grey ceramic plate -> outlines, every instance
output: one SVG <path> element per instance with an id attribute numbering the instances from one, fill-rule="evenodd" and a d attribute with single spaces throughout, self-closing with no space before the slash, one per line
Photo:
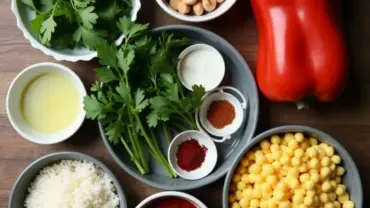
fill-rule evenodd
<path id="1" fill-rule="evenodd" d="M 144 183 L 157 188 L 167 190 L 185 190 L 192 189 L 204 186 L 215 181 L 226 174 L 238 154 L 245 146 L 252 137 L 255 131 L 258 115 L 258 94 L 254 78 L 248 66 L 241 55 L 226 41 L 219 36 L 206 30 L 191 26 L 173 25 L 154 29 L 154 32 L 160 32 L 164 31 L 172 33 L 176 36 L 184 36 L 190 39 L 192 44 L 197 43 L 203 43 L 208 44 L 216 48 L 222 55 L 226 64 L 226 71 L 224 80 L 222 84 L 232 86 L 240 90 L 248 100 L 248 107 L 244 124 L 238 132 L 234 134 L 232 139 L 222 144 L 217 144 L 218 154 L 218 161 L 216 166 L 212 173 L 203 179 L 191 181 L 180 178 L 171 179 L 167 177 L 162 167 L 153 160 L 151 163 L 151 173 L 144 176 L 140 174 L 132 163 L 123 146 L 110 144 L 105 136 L 101 125 L 99 124 L 100 131 L 105 144 L 110 153 L 119 166 L 131 175 Z M 162 146 L 164 150 L 168 150 L 168 146 L 164 141 Z M 166 155 L 167 151 L 163 154 Z"/>
<path id="2" fill-rule="evenodd" d="M 333 138 L 327 134 L 319 130 L 310 127 L 294 125 L 292 126 L 285 126 L 274 128 L 258 135 L 240 152 L 229 171 L 226 178 L 223 191 L 223 207 L 228 208 L 228 194 L 229 186 L 231 181 L 232 175 L 234 171 L 238 165 L 241 158 L 253 147 L 262 140 L 276 134 L 279 134 L 289 132 L 301 132 L 308 135 L 311 135 L 317 139 L 322 142 L 326 142 L 332 145 L 335 149 L 336 153 L 340 155 L 342 159 L 342 163 L 341 165 L 345 168 L 346 172 L 343 178 L 343 184 L 347 186 L 349 193 L 350 199 L 355 203 L 355 207 L 362 208 L 363 206 L 363 193 L 361 181 L 359 173 L 356 165 L 349 154 L 341 144 Z"/>
<path id="3" fill-rule="evenodd" d="M 90 156 L 83 154 L 75 152 L 56 152 L 58 153 L 53 153 L 42 157 L 33 162 L 21 173 L 14 186 L 10 195 L 8 208 L 24 208 L 24 201 L 26 196 L 28 192 L 28 188 L 33 179 L 35 178 L 41 169 L 45 167 L 61 160 L 85 160 L 93 163 L 103 170 L 103 171 L 109 175 L 113 182 L 120 200 L 120 204 L 119 208 L 127 208 L 127 202 L 123 191 L 118 181 L 111 171 L 100 161 Z"/>

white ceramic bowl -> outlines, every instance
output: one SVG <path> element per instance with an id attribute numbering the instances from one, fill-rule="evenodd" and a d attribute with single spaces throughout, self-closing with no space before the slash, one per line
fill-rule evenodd
<path id="1" fill-rule="evenodd" d="M 226 66 L 223 57 L 219 51 L 215 48 L 209 45 L 205 44 L 195 44 L 188 47 L 181 52 L 179 56 L 179 60 L 177 66 L 177 72 L 180 80 L 183 86 L 192 92 L 192 87 L 194 84 L 203 86 L 207 92 L 212 90 L 219 86 L 223 79 L 225 75 Z M 205 56 L 199 55 L 204 53 L 205 51 L 207 55 Z M 192 52 L 194 55 L 190 56 Z M 197 53 L 195 57 L 195 53 Z"/>
<path id="2" fill-rule="evenodd" d="M 185 131 L 177 135 L 172 141 L 168 149 L 168 158 L 171 168 L 181 177 L 188 180 L 197 180 L 205 177 L 211 173 L 215 166 L 217 162 L 217 157 L 218 157 L 216 145 L 215 144 L 210 137 L 200 131 L 190 130 L 189 131 Z M 204 161 L 200 168 L 189 172 L 182 169 L 178 166 L 176 153 L 178 152 L 179 145 L 183 142 L 192 138 L 197 140 L 201 146 L 203 146 L 207 148 L 205 160 Z"/>
<path id="3" fill-rule="evenodd" d="M 168 1 L 169 0 L 156 0 L 156 1 L 163 10 L 170 15 L 178 19 L 189 22 L 203 22 L 207 21 L 212 20 L 224 14 L 225 13 L 235 4 L 236 0 L 226 0 L 218 6 L 218 8 L 212 12 L 208 13 L 205 14 L 201 16 L 191 15 L 185 15 L 176 11 L 169 6 Z"/>
<path id="4" fill-rule="evenodd" d="M 136 208 L 147 208 L 145 207 L 156 200 L 156 199 L 166 197 L 179 197 L 188 200 L 188 201 L 193 203 L 197 208 L 207 208 L 200 200 L 186 193 L 180 192 L 170 191 L 166 191 L 168 192 L 161 192 L 154 194 L 150 196 L 144 200 L 138 205 L 137 204 Z"/>
<path id="5" fill-rule="evenodd" d="M 31 20 L 35 17 L 35 13 L 31 10 L 19 0 L 12 0 L 11 5 L 11 9 L 15 16 L 16 16 L 18 28 L 22 31 L 25 38 L 31 42 L 31 46 L 42 51 L 46 55 L 54 57 L 57 61 L 69 61 L 73 62 L 82 61 L 88 61 L 98 56 L 96 51 L 91 51 L 84 47 L 77 47 L 73 49 L 56 50 L 45 46 L 40 43 L 33 33 L 31 29 Z M 138 12 L 141 8 L 141 4 L 140 0 L 132 0 L 132 4 L 131 19 L 132 21 L 136 21 Z M 117 46 L 122 42 L 123 38 L 122 35 L 116 42 Z"/>
<path id="6" fill-rule="evenodd" d="M 79 129 L 83 122 L 85 117 L 85 112 L 83 108 L 83 97 L 87 95 L 85 87 L 79 77 L 70 69 L 62 65 L 53 63 L 40 63 L 28 67 L 18 74 L 11 84 L 9 88 L 6 100 L 6 109 L 8 117 L 14 129 L 24 138 L 32 142 L 40 144 L 53 144 L 61 142 L 69 138 Z M 20 101 L 22 93 L 28 83 L 36 77 L 45 73 L 58 73 L 70 79 L 74 84 L 81 98 L 81 108 L 74 122 L 61 132 L 55 133 L 42 133 L 34 130 L 26 121 L 21 113 Z"/>

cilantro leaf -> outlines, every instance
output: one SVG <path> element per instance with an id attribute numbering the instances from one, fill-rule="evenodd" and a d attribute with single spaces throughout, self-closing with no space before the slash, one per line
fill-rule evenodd
<path id="1" fill-rule="evenodd" d="M 54 12 L 54 16 L 57 17 L 61 17 L 61 16 L 65 17 L 68 22 L 72 23 L 74 20 L 76 16 L 73 8 L 70 2 L 60 1 L 58 1 L 58 5 L 57 3 Z M 50 1 L 48 0 L 43 0 L 46 1 Z"/>
<path id="2" fill-rule="evenodd" d="M 80 43 L 81 39 L 85 46 L 92 50 L 96 47 L 105 43 L 106 40 L 104 38 L 106 35 L 105 31 L 98 31 L 88 30 L 83 27 L 80 26 L 74 33 L 73 36 L 73 40 L 78 43 L 79 41 Z"/>
<path id="3" fill-rule="evenodd" d="M 143 110 L 149 105 L 149 101 L 146 99 L 145 98 L 144 91 L 140 89 L 139 88 L 136 92 L 135 97 L 135 107 L 136 105 L 135 109 L 137 112 L 141 112 Z"/>
<path id="4" fill-rule="evenodd" d="M 119 80 L 113 72 L 112 70 L 106 67 L 101 67 L 103 68 L 99 68 L 94 70 L 99 78 L 101 82 L 106 83 L 113 81 L 117 81 Z"/>
<path id="5" fill-rule="evenodd" d="M 117 59 L 116 57 L 117 51 L 116 47 L 114 43 L 110 44 L 112 45 L 104 44 L 97 46 L 97 51 L 99 59 L 99 63 L 103 65 L 108 66 L 115 68 L 117 68 Z"/>
<path id="6" fill-rule="evenodd" d="M 40 4 L 40 11 L 42 12 L 46 12 L 51 10 L 54 6 L 55 5 L 61 4 L 61 1 L 58 1 L 56 4 L 55 1 L 49 0 L 39 0 Z"/>
<path id="7" fill-rule="evenodd" d="M 171 74 L 165 73 L 161 73 L 160 76 L 162 80 L 164 83 L 168 83 L 172 84 L 174 83 L 173 76 Z"/>
<path id="8" fill-rule="evenodd" d="M 93 28 L 93 24 L 96 24 L 98 17 L 98 15 L 97 14 L 93 12 L 95 8 L 94 6 L 91 6 L 86 8 L 78 10 L 78 14 L 83 25 L 86 29 L 92 30 Z"/>
<path id="9" fill-rule="evenodd" d="M 90 89 L 93 93 L 94 92 L 100 91 L 103 89 L 100 87 L 101 83 L 97 81 L 93 84 L 92 85 Z"/>
<path id="10" fill-rule="evenodd" d="M 193 85 L 192 88 L 193 90 L 191 100 L 192 108 L 195 109 L 199 108 L 202 103 L 202 99 L 205 94 L 205 88 L 201 85 Z"/>
<path id="11" fill-rule="evenodd" d="M 95 120 L 95 119 L 99 120 L 104 119 L 106 115 L 105 114 L 103 111 L 103 107 L 104 107 L 98 100 L 95 95 L 91 95 L 89 98 L 89 96 L 85 96 L 83 101 L 84 105 L 84 109 L 86 112 L 86 117 Z"/>
<path id="12" fill-rule="evenodd" d="M 130 66 L 133 62 L 135 57 L 135 52 L 133 50 L 129 51 L 126 55 L 125 53 L 121 48 L 117 53 L 118 65 L 126 74 L 129 71 L 130 67 Z"/>
<path id="13" fill-rule="evenodd" d="M 130 93 L 128 89 L 124 84 L 124 83 L 121 82 L 116 88 L 117 93 L 124 99 L 122 100 L 124 100 L 129 103 L 129 99 Z"/>
<path id="14" fill-rule="evenodd" d="M 53 18 L 52 14 L 49 18 L 44 21 L 41 25 L 41 30 L 40 28 L 41 34 L 41 42 L 46 45 L 49 45 L 50 41 L 52 37 L 52 35 L 55 31 L 55 28 L 57 25 Z"/>
<path id="15" fill-rule="evenodd" d="M 103 19 L 106 20 L 110 20 L 114 19 L 115 16 L 121 12 L 121 10 L 116 0 L 113 0 L 111 4 L 109 4 L 109 5 L 104 11 L 98 12 L 98 16 Z"/>
<path id="16" fill-rule="evenodd" d="M 118 27 L 121 31 L 127 40 L 136 37 L 140 35 L 144 32 L 146 32 L 149 26 L 149 24 L 136 24 L 129 19 L 129 18 L 125 16 L 121 18 L 120 18 L 117 24 Z"/>

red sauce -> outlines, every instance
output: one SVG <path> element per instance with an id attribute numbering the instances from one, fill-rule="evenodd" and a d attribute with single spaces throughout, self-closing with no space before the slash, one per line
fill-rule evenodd
<path id="1" fill-rule="evenodd" d="M 145 208 L 196 208 L 196 206 L 192 203 L 185 199 L 178 197 L 165 197 L 157 199 L 155 202 L 154 202 Z"/>

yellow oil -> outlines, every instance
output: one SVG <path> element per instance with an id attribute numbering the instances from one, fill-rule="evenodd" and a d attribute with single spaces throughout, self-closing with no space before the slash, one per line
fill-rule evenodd
<path id="1" fill-rule="evenodd" d="M 45 133 L 56 133 L 63 130 L 73 123 L 79 113 L 81 105 L 81 99 L 75 85 L 73 83 L 69 78 L 57 73 L 46 73 L 35 78 L 27 85 L 23 91 L 20 105 L 22 114 L 31 127 L 37 131 Z"/>

